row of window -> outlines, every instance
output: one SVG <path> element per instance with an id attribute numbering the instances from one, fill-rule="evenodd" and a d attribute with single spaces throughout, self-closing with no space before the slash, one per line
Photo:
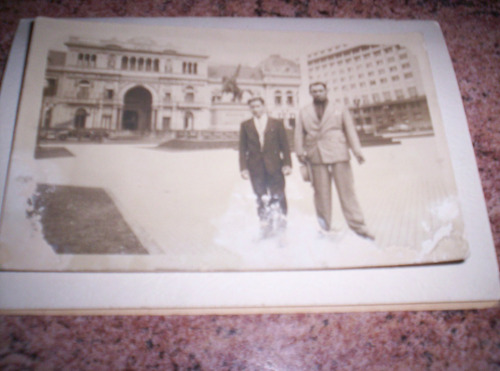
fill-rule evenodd
<path id="1" fill-rule="evenodd" d="M 338 74 L 343 74 L 354 71 L 352 66 L 345 68 L 340 68 L 339 70 L 332 68 L 328 69 L 328 72 L 332 75 Z M 317 66 L 313 68 L 311 66 L 309 69 L 309 73 L 312 73 L 314 71 L 318 71 L 321 69 L 327 69 L 328 65 L 324 65 L 320 66 Z M 399 66 L 395 65 L 389 65 L 387 69 L 391 72 L 397 71 Z M 404 70 L 410 68 L 409 62 L 401 64 L 400 68 Z M 384 74 L 387 70 L 384 68 L 380 68 L 376 71 L 380 74 Z M 360 64 L 355 66 L 356 70 L 360 70 L 363 69 L 364 65 Z M 373 63 L 370 62 L 365 65 L 368 68 L 374 68 Z M 372 70 L 367 73 L 369 74 L 373 74 L 375 70 Z M 377 65 L 381 65 L 382 63 L 381 61 L 377 61 Z M 360 74 L 359 77 L 360 77 L 364 74 Z"/>
<path id="2" fill-rule="evenodd" d="M 96 65 L 97 56 L 94 54 L 89 54 L 79 53 L 78 56 L 77 60 L 77 64 L 78 66 L 89 67 L 95 67 Z"/>
<path id="3" fill-rule="evenodd" d="M 346 97 L 343 98 L 343 102 L 345 105 L 349 105 L 352 103 L 355 105 L 363 104 L 361 105 L 368 105 L 374 103 L 388 102 L 397 99 L 395 100 L 405 99 L 405 94 L 403 89 L 395 89 L 394 92 L 389 91 L 381 92 L 383 93 L 364 94 L 359 97 L 352 98 Z M 416 87 L 409 87 L 407 90 L 408 97 L 412 98 L 417 97 L 417 91 Z M 340 103 L 341 101 L 339 97 L 335 100 Z"/>
<path id="4" fill-rule="evenodd" d="M 121 59 L 121 69 L 124 70 L 150 71 L 159 72 L 159 58 L 151 59 L 153 58 L 133 57 L 123 56 Z"/>
<path id="5" fill-rule="evenodd" d="M 294 106 L 294 97 L 292 91 L 287 91 L 283 93 L 279 90 L 275 91 L 274 99 L 275 105 L 279 106 L 283 104 L 283 99 L 286 99 L 286 104 L 290 106 Z M 88 80 L 80 80 L 77 84 L 77 91 L 76 95 L 77 99 L 88 99 L 90 96 L 90 89 L 91 85 Z M 57 80 L 50 78 L 46 80 L 46 86 L 44 90 L 44 96 L 55 96 L 57 92 Z M 184 90 L 184 101 L 190 103 L 195 101 L 195 92 L 193 86 L 187 86 Z M 104 89 L 104 99 L 111 100 L 114 98 L 114 89 Z M 172 100 L 171 92 L 166 92 L 164 96 L 164 102 L 169 104 Z"/>
<path id="6" fill-rule="evenodd" d="M 122 56 L 120 68 L 123 70 L 138 71 L 146 71 L 159 72 L 160 68 L 160 60 L 157 58 L 148 58 L 132 56 Z M 90 54 L 78 53 L 77 65 L 83 67 L 96 67 L 97 56 L 94 54 Z M 198 64 L 195 62 L 183 62 L 182 67 L 182 74 L 198 74 Z M 108 68 L 114 69 L 116 62 L 116 56 L 111 53 L 108 57 Z M 170 74 L 173 70 L 172 65 L 172 61 L 169 59 L 165 61 L 165 72 Z"/>
<path id="7" fill-rule="evenodd" d="M 375 50 L 374 53 L 378 55 L 383 51 L 388 54 L 399 50 L 403 48 L 399 45 L 388 46 L 384 47 L 377 45 L 362 45 L 342 52 L 343 55 L 347 56 L 365 52 L 369 50 Z M 308 56 L 309 58 L 320 55 L 325 54 L 329 55 L 337 50 L 338 50 L 346 46 L 338 45 L 325 50 L 324 50 L 309 54 Z"/>
<path id="8" fill-rule="evenodd" d="M 283 104 L 283 98 L 285 98 L 286 100 L 286 104 L 290 106 L 293 106 L 294 104 L 293 92 L 291 91 L 287 91 L 284 96 L 283 95 L 281 91 L 277 90 L 274 95 L 274 102 L 276 106 L 279 106 Z"/>
<path id="9" fill-rule="evenodd" d="M 356 82 L 356 78 L 352 75 L 348 78 L 342 77 L 338 79 L 333 79 L 330 81 L 334 84 L 338 83 L 338 82 L 342 83 L 347 81 L 348 82 L 352 81 Z M 408 73 L 404 73 L 402 77 L 406 78 L 404 79 L 409 79 L 413 77 L 413 73 L 409 72 Z M 368 77 L 371 79 L 367 81 L 373 82 L 377 81 L 377 80 L 373 78 L 374 74 L 375 73 L 368 73 Z M 399 81 L 400 79 L 400 75 L 392 75 L 391 78 L 392 81 Z M 383 77 L 379 79 L 380 83 L 385 83 L 388 81 L 388 77 Z M 360 74 L 359 76 L 358 74 L 358 79 L 361 80 L 365 78 L 364 74 Z M 362 86 L 367 82 L 363 80 L 359 82 L 359 85 Z M 313 77 L 311 76 L 310 80 L 313 80 Z M 354 82 L 351 86 L 356 85 Z"/>
<path id="10" fill-rule="evenodd" d="M 397 45 L 395 46 L 389 46 L 382 49 L 380 46 L 362 46 L 340 52 L 331 53 L 331 49 L 327 51 L 318 52 L 308 56 L 309 58 L 308 64 L 312 64 L 323 63 L 328 61 L 337 60 L 337 63 L 345 61 L 348 63 L 352 61 L 359 61 L 363 59 L 367 60 L 373 58 L 382 57 L 383 54 L 387 56 L 399 55 L 400 59 L 406 59 L 408 56 L 404 49 Z M 324 53 L 330 51 L 329 53 L 320 57 L 312 58 L 316 55 Z"/>
<path id="11" fill-rule="evenodd" d="M 193 62 L 183 62 L 182 69 L 182 73 L 185 74 L 197 74 L 198 72 L 198 68 L 197 63 Z"/>
<path id="12" fill-rule="evenodd" d="M 361 60 L 361 56 L 356 56 L 358 57 L 344 59 L 340 59 L 336 61 L 329 57 L 328 60 L 333 60 L 330 62 L 328 64 L 326 60 L 318 62 L 309 62 L 310 66 L 316 65 L 317 67 L 322 66 L 324 69 L 327 65 L 332 66 L 336 65 L 341 66 L 345 64 L 348 65 L 354 63 L 359 63 Z M 381 65 L 385 61 L 388 63 L 392 63 L 396 61 L 395 56 L 389 56 L 384 59 L 380 57 L 377 59 L 375 61 L 377 65 Z M 398 55 L 400 60 L 404 60 L 408 59 L 408 53 L 403 53 Z M 367 54 L 363 55 L 363 60 L 371 60 L 371 54 Z M 373 56 L 378 56 L 374 53 Z"/>
<path id="13" fill-rule="evenodd" d="M 365 68 L 371 69 L 377 66 L 382 67 L 388 66 L 388 70 L 392 72 L 398 70 L 398 65 L 394 63 L 393 58 L 389 58 L 385 65 L 383 60 L 379 60 L 375 61 L 375 65 L 372 61 L 365 64 L 355 64 L 357 65 L 349 64 L 345 69 L 343 68 L 337 69 L 337 65 L 334 63 L 318 65 L 309 67 L 309 73 L 312 73 L 314 71 L 327 70 L 333 75 L 337 73 L 342 74 L 353 71 L 354 68 L 359 71 Z M 400 65 L 400 69 L 410 69 L 410 62 L 405 62 Z M 385 73 L 386 68 L 379 68 L 378 71 L 380 73 Z"/>
<path id="14" fill-rule="evenodd" d="M 388 83 L 389 79 L 385 77 L 378 79 L 378 81 L 375 79 L 371 79 L 367 81 L 362 81 L 358 83 L 350 83 L 349 85 L 345 84 L 340 86 L 338 84 L 344 83 L 346 79 L 342 78 L 338 80 L 334 79 L 331 80 L 332 90 L 333 91 L 343 90 L 344 91 L 351 89 L 361 88 L 365 88 L 369 85 L 370 86 L 377 86 L 378 84 L 382 85 Z M 395 75 L 391 77 L 391 81 L 396 82 L 400 81 L 400 75 Z M 409 79 L 413 77 L 413 73 L 409 73 L 404 75 L 404 79 Z M 316 79 L 311 79 L 312 82 Z"/>

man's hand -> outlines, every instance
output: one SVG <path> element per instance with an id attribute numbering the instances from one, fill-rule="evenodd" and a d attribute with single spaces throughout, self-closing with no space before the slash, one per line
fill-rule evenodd
<path id="1" fill-rule="evenodd" d="M 242 171 L 241 172 L 241 176 L 244 180 L 248 180 L 250 175 L 248 170 L 244 170 Z"/>
<path id="2" fill-rule="evenodd" d="M 359 164 L 363 164 L 365 161 L 365 159 L 362 153 L 360 152 L 355 152 L 354 155 L 356 158 Z"/>
<path id="3" fill-rule="evenodd" d="M 292 172 L 292 170 L 290 166 L 284 166 L 282 169 L 283 174 L 286 176 L 290 175 Z"/>
<path id="4" fill-rule="evenodd" d="M 300 163 L 305 164 L 306 162 L 306 155 L 297 155 L 298 159 Z"/>

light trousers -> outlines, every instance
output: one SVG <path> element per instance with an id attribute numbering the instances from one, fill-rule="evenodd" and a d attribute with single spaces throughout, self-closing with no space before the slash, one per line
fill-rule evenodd
<path id="1" fill-rule="evenodd" d="M 354 190 L 354 180 L 350 163 L 348 161 L 329 164 L 311 164 L 312 182 L 314 190 L 314 202 L 319 223 L 322 229 L 327 231 L 331 229 L 332 213 L 332 179 L 335 184 L 338 193 L 343 214 L 349 227 L 356 232 L 362 232 L 366 230 L 365 221 Z"/>

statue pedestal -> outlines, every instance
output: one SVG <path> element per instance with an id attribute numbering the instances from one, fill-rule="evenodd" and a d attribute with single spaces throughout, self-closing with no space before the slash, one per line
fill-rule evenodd
<path id="1" fill-rule="evenodd" d="M 216 102 L 212 104 L 211 111 L 211 130 L 230 131 L 239 131 L 240 123 L 252 117 L 247 104 L 236 102 Z"/>

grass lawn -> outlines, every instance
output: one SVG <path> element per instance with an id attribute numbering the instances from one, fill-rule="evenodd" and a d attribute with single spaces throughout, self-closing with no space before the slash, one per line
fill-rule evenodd
<path id="1" fill-rule="evenodd" d="M 43 234 L 46 240 L 52 247 L 56 253 L 65 254 L 147 254 L 148 252 L 137 238 L 105 190 L 101 188 L 50 185 L 46 184 L 37 184 L 37 195 L 34 200 L 34 212 L 40 216 L 43 229 Z"/>
<path id="2" fill-rule="evenodd" d="M 73 153 L 72 153 L 64 147 L 49 147 L 37 146 L 35 150 L 35 159 L 46 159 L 50 158 L 67 157 L 74 157 Z"/>

